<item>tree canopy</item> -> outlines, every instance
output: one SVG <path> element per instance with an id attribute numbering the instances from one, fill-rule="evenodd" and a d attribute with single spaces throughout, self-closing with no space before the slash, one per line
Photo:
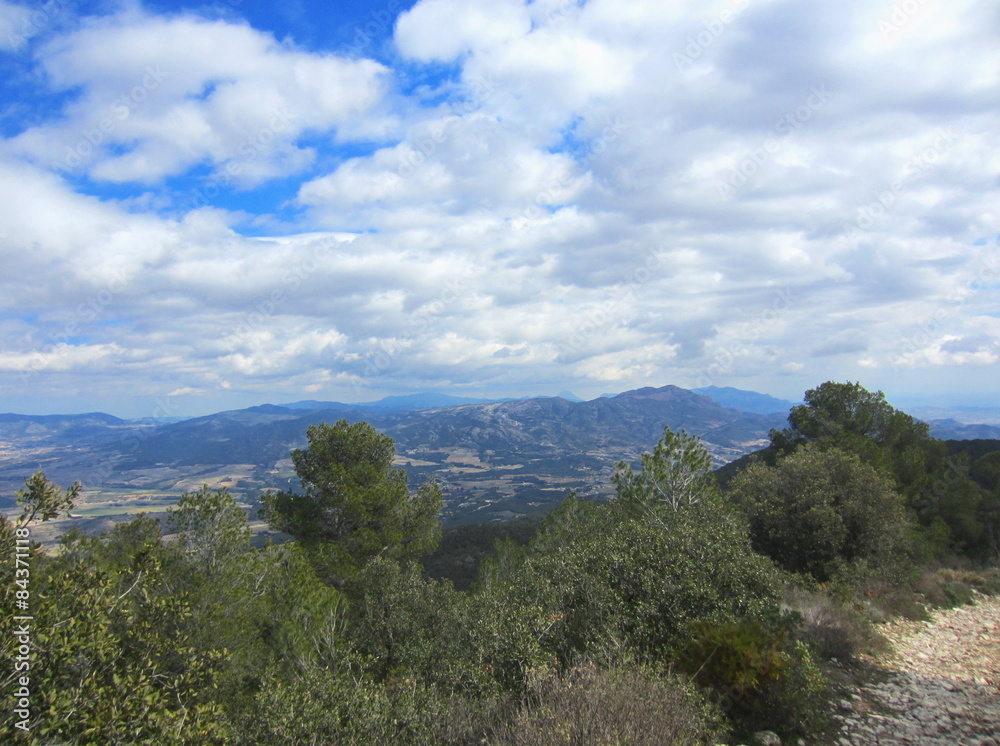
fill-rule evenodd
<path id="1" fill-rule="evenodd" d="M 828 581 L 840 572 L 863 564 L 883 568 L 904 555 L 909 535 L 909 527 L 902 500 L 895 492 L 891 481 L 854 455 L 837 449 L 822 450 L 810 445 L 783 459 L 774 468 L 758 462 L 736 477 L 731 486 L 731 494 L 749 519 L 754 549 L 769 556 L 788 571 L 809 574 L 819 581 Z"/>
<path id="2" fill-rule="evenodd" d="M 363 421 L 353 424 L 341 419 L 334 425 L 324 424 L 308 427 L 308 448 L 291 452 L 293 463 L 302 486 L 302 493 L 277 492 L 264 495 L 262 515 L 272 528 L 291 534 L 310 550 L 318 565 L 334 580 L 350 576 L 369 559 L 378 555 L 393 559 L 413 559 L 434 550 L 440 538 L 441 492 L 433 480 L 426 481 L 414 495 L 408 491 L 406 472 L 393 466 L 395 448 L 393 440 Z"/>
<path id="3" fill-rule="evenodd" d="M 891 406 L 880 391 L 870 392 L 858 383 L 827 382 L 805 393 L 805 403 L 794 407 L 789 414 L 790 428 L 771 432 L 771 464 L 808 444 L 822 450 L 833 448 L 853 454 L 891 479 L 916 521 L 923 551 L 938 557 L 952 551 L 984 558 L 997 551 L 996 539 L 1000 522 L 1000 507 L 970 476 L 968 459 L 949 458 L 946 444 L 930 435 L 928 425 Z"/>

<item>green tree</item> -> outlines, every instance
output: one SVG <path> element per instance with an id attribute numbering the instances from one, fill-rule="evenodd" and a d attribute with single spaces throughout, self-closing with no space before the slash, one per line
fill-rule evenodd
<path id="1" fill-rule="evenodd" d="M 649 504 L 660 503 L 676 511 L 686 505 L 697 503 L 714 489 L 714 481 L 711 476 L 711 457 L 698 438 L 681 431 L 678 435 L 665 426 L 663 436 L 651 452 L 641 455 L 642 470 L 636 474 L 624 460 L 618 464 L 612 478 L 616 488 L 618 499 Z"/>
<path id="2" fill-rule="evenodd" d="M 500 559 L 484 563 L 478 586 L 545 610 L 550 621 L 540 635 L 541 644 L 566 666 L 583 657 L 611 665 L 627 654 L 662 661 L 687 633 L 687 623 L 703 618 L 719 622 L 777 614 L 774 564 L 753 551 L 745 521 L 735 508 L 722 500 L 706 470 L 710 457 L 693 437 L 667 432 L 652 453 L 643 455 L 644 470 L 637 474 L 623 464 L 617 471 L 618 499 L 606 504 L 587 503 L 572 496 L 543 520 L 523 559 L 508 546 Z"/>
<path id="3" fill-rule="evenodd" d="M 930 436 L 928 425 L 892 407 L 881 392 L 870 392 L 859 384 L 828 382 L 805 393 L 805 404 L 794 407 L 789 414 L 790 429 L 772 432 L 771 463 L 810 442 L 820 449 L 835 448 L 852 453 L 893 480 L 896 489 L 917 521 L 922 553 L 938 556 L 949 551 L 983 557 L 991 551 L 991 532 L 983 527 L 996 524 L 1000 518 L 986 494 L 970 477 L 968 460 L 949 458 L 946 444 Z"/>
<path id="4" fill-rule="evenodd" d="M 923 440 L 930 436 L 928 426 L 891 406 L 881 391 L 871 392 L 856 382 L 839 383 L 828 382 L 806 392 L 804 398 L 805 403 L 792 408 L 789 417 L 793 434 L 807 440 L 851 434 L 870 438 L 882 447 L 909 439 Z"/>
<path id="5" fill-rule="evenodd" d="M 790 429 L 771 432 L 772 445 L 781 453 L 788 453 L 806 442 L 822 442 L 855 453 L 872 465 L 892 474 L 900 484 L 907 485 L 918 479 L 929 459 L 934 462 L 943 461 L 945 454 L 944 446 L 930 437 L 928 425 L 891 406 L 881 391 L 870 392 L 858 383 L 827 382 L 805 393 L 805 404 L 794 407 L 789 414 Z"/>
<path id="6" fill-rule="evenodd" d="M 197 492 L 184 492 L 176 507 L 168 511 L 167 518 L 171 530 L 178 533 L 177 544 L 190 563 L 202 573 L 209 574 L 217 572 L 223 564 L 249 550 L 250 529 L 247 525 L 245 511 L 237 505 L 226 488 L 214 492 L 206 484 Z"/>
<path id="7" fill-rule="evenodd" d="M 17 503 L 22 509 L 21 515 L 12 522 L 4 515 L 0 513 L 0 525 L 10 530 L 23 528 L 36 521 L 44 522 L 57 517 L 62 513 L 72 509 L 82 487 L 81 482 L 75 482 L 65 490 L 60 489 L 56 484 L 47 479 L 42 469 L 25 479 L 25 488 L 17 491 Z"/>
<path id="8" fill-rule="evenodd" d="M 753 464 L 733 481 L 730 493 L 748 518 L 754 547 L 791 572 L 806 573 L 824 583 L 849 566 L 857 567 L 862 563 L 883 569 L 906 553 L 909 527 L 903 503 L 890 480 L 852 454 L 833 448 L 822 450 L 815 446 L 806 446 L 771 467 L 761 463 Z"/>
<path id="9" fill-rule="evenodd" d="M 213 699 L 223 652 L 196 648 L 190 633 L 191 608 L 187 596 L 168 587 L 166 567 L 171 563 L 171 552 L 162 545 L 157 521 L 140 516 L 97 539 L 72 531 L 63 542 L 63 552 L 54 557 L 32 548 L 23 577 L 30 580 L 30 670 L 31 709 L 28 723 L 33 743 L 71 742 L 77 744 L 135 743 L 140 744 L 209 744 L 225 742 L 227 726 L 222 709 Z M 38 473 L 26 481 L 27 489 L 18 493 L 24 510 L 17 524 L 0 519 L 0 536 L 27 537 L 34 519 L 48 520 L 71 508 L 80 488 L 78 483 L 64 492 Z M 11 717 L 0 723 L 0 738 L 14 742 L 19 734 Z M 9 638 L 13 616 L 0 615 L 0 630 Z M 12 660 L 5 668 L 18 679 Z M 5 674 L 4 690 L 15 692 Z"/>
<path id="10" fill-rule="evenodd" d="M 1000 492 L 1000 451 L 995 451 L 985 454 L 977 459 L 972 465 L 971 475 L 983 488 L 995 493 Z"/>
<path id="11" fill-rule="evenodd" d="M 71 742 L 77 744 L 131 743 L 138 744 L 224 744 L 227 727 L 222 708 L 213 700 L 223 652 L 199 650 L 192 641 L 189 625 L 190 607 L 185 595 L 163 592 L 164 572 L 156 556 L 137 561 L 135 572 L 119 575 L 78 559 L 51 561 L 37 581 L 38 603 L 35 608 L 31 678 L 34 695 L 31 732 L 43 739 L 40 743 Z"/>
<path id="12" fill-rule="evenodd" d="M 308 548 L 328 579 L 338 583 L 353 574 L 369 559 L 376 556 L 398 559 L 416 558 L 434 550 L 440 539 L 441 492 L 433 480 L 426 481 L 414 496 L 408 491 L 405 471 L 392 467 L 395 451 L 393 440 L 363 421 L 352 425 L 341 420 L 332 426 L 325 424 L 308 428 L 308 448 L 292 452 L 292 459 L 303 489 L 302 495 L 289 492 L 269 493 L 264 497 L 262 515 L 273 528 L 291 534 Z"/>
<path id="13" fill-rule="evenodd" d="M 40 470 L 25 480 L 25 488 L 16 492 L 18 505 L 23 509 L 19 517 L 13 520 L 0 512 L 0 552 L 4 558 L 0 565 L 0 580 L 3 584 L 2 599 L 5 609 L 14 608 L 17 585 L 15 579 L 21 579 L 20 585 L 23 596 L 27 594 L 26 587 L 30 585 L 30 563 L 41 554 L 37 543 L 30 540 L 31 525 L 37 521 L 42 522 L 58 517 L 62 512 L 72 509 L 81 489 L 79 481 L 64 491 L 45 477 L 44 471 Z M 6 632 L 11 625 L 9 616 L 3 613 L 0 617 L 0 632 Z"/>
<path id="14" fill-rule="evenodd" d="M 44 472 L 40 470 L 25 480 L 25 488 L 16 492 L 21 514 L 12 520 L 0 512 L 0 584 L 0 601 L 3 605 L 3 611 L 0 615 L 0 635 L 4 640 L 13 641 L 22 620 L 15 622 L 14 616 L 34 616 L 37 610 L 40 585 L 40 566 L 43 556 L 39 544 L 31 540 L 31 529 L 36 522 L 45 522 L 72 508 L 81 488 L 79 481 L 64 491 L 46 478 Z M 16 686 L 23 663 L 15 659 L 19 646 L 12 642 L 3 646 L 3 668 L 0 674 L 0 685 L 5 693 L 5 704 L 13 704 Z M 5 707 L 6 719 L 0 733 L 13 738 L 15 733 L 11 707 Z"/>

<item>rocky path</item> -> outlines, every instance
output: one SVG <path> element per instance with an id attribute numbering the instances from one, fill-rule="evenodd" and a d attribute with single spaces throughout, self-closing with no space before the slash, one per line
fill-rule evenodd
<path id="1" fill-rule="evenodd" d="M 881 683 L 870 683 L 855 691 L 851 699 L 841 703 L 838 716 L 843 724 L 837 746 L 901 745 L 1000 746 L 1000 597 L 980 597 L 978 604 L 937 612 L 930 622 L 906 622 L 890 625 L 886 632 L 893 645 L 893 654 L 881 663 L 891 672 L 889 678 Z"/>

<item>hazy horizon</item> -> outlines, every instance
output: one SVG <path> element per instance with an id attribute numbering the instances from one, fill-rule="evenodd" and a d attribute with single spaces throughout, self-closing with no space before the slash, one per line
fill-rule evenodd
<path id="1" fill-rule="evenodd" d="M 161 398 L 150 402 L 148 413 L 141 410 L 136 414 L 113 406 L 104 408 L 83 406 L 67 409 L 55 408 L 43 411 L 4 410 L 0 414 L 14 414 L 30 416 L 73 415 L 96 413 L 109 414 L 125 420 L 136 420 L 177 417 L 183 419 L 206 416 L 224 411 L 235 410 L 264 405 L 278 405 L 294 403 L 300 401 L 329 401 L 346 404 L 376 403 L 390 397 L 427 394 L 450 394 L 446 391 L 423 391 L 404 394 L 389 394 L 351 400 L 318 399 L 314 397 L 294 398 L 271 397 L 260 400 L 252 398 L 219 408 L 179 409 L 171 399 Z M 1000 407 L 986 403 L 949 403 L 931 399 L 900 399 L 887 395 L 889 403 L 899 409 L 911 413 L 919 419 L 944 419 L 953 418 L 966 424 L 1000 424 Z M 529 393 L 505 395 L 480 394 L 466 393 L 461 398 L 491 400 L 551 397 L 571 394 L 583 401 L 590 401 L 607 396 L 616 396 L 627 391 L 604 391 L 599 394 L 581 394 L 575 391 L 563 391 L 555 393 Z M 801 402 L 803 397 L 783 397 L 764 392 L 720 386 L 738 391 L 757 394 L 787 401 L 793 405 Z"/>

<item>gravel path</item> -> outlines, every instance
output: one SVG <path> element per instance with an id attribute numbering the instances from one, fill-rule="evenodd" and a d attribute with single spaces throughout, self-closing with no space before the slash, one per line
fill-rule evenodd
<path id="1" fill-rule="evenodd" d="M 838 717 L 842 723 L 838 746 L 899 745 L 1000 746 L 1000 597 L 981 597 L 977 605 L 939 611 L 930 622 L 905 622 L 889 625 L 885 632 L 893 644 L 894 653 L 882 662 L 891 673 L 887 682 L 867 684 L 855 692 L 850 700 L 841 703 Z"/>

